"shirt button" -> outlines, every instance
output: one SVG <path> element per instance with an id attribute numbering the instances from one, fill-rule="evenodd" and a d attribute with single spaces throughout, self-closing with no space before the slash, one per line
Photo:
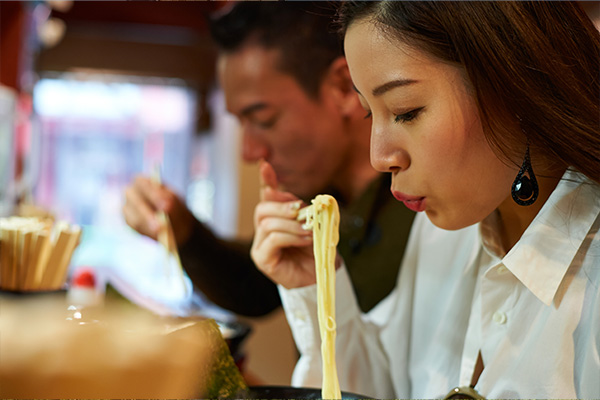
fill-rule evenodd
<path id="1" fill-rule="evenodd" d="M 507 317 L 505 313 L 500 311 L 496 311 L 493 315 L 493 320 L 496 324 L 501 325 L 506 323 Z"/>
<path id="2" fill-rule="evenodd" d="M 500 265 L 497 269 L 497 273 L 500 275 L 506 274 L 508 271 L 507 267 L 503 266 L 505 265 Z"/>

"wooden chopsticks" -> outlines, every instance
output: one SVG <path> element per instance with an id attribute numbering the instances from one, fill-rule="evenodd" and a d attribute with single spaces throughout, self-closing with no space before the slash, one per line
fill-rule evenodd
<path id="1" fill-rule="evenodd" d="M 186 283 L 185 274 L 181 262 L 172 226 L 168 215 L 163 211 L 158 210 L 157 215 L 158 221 L 160 226 L 157 240 L 164 248 L 166 252 L 165 273 L 166 277 L 170 277 L 171 271 L 171 258 L 175 261 L 177 277 L 181 282 L 186 294 L 188 286 Z M 152 180 L 155 184 L 160 185 L 162 182 L 159 165 L 157 165 L 153 171 Z"/>
<path id="2" fill-rule="evenodd" d="M 73 253 L 79 243 L 81 235 L 81 228 L 75 225 L 71 226 L 64 221 L 53 225 L 52 220 L 29 217 L 9 217 L 0 219 L 0 289 L 16 291 L 32 291 L 55 290 L 62 288 L 66 282 L 69 264 Z"/>

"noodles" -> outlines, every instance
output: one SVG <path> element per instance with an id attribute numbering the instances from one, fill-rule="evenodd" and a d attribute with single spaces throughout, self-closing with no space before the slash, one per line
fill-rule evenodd
<path id="1" fill-rule="evenodd" d="M 322 367 L 323 371 L 322 399 L 341 399 L 341 393 L 338 380 L 335 353 L 336 324 L 335 319 L 335 266 L 336 248 L 339 238 L 339 212 L 336 200 L 328 195 L 318 195 L 312 201 L 312 205 L 303 209 L 299 215 L 299 219 L 306 219 L 305 226 L 313 228 L 313 245 L 315 261 L 318 298 L 318 316 L 321 340 Z"/>

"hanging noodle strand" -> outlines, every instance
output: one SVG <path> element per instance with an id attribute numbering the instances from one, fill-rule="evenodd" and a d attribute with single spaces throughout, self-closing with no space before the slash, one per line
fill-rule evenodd
<path id="1" fill-rule="evenodd" d="M 318 195 L 312 201 L 312 206 L 306 207 L 299 218 L 306 219 L 305 226 L 313 228 L 313 246 L 315 261 L 318 298 L 318 317 L 321 340 L 322 367 L 323 371 L 322 399 L 342 399 L 338 380 L 335 353 L 336 324 L 335 317 L 335 267 L 336 247 L 339 240 L 339 223 L 340 219 L 338 206 L 336 200 L 330 195 Z"/>

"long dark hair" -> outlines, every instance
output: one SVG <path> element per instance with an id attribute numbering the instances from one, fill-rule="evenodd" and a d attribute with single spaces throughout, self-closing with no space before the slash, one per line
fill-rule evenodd
<path id="1" fill-rule="evenodd" d="M 600 34 L 583 10 L 574 2 L 554 1 L 550 2 L 534 1 L 396 1 L 382 2 L 344 2 L 338 11 L 338 22 L 342 35 L 353 21 L 368 18 L 376 24 L 385 34 L 413 45 L 445 61 L 455 63 L 464 67 L 477 100 L 487 140 L 505 159 L 520 163 L 524 154 L 525 142 L 531 146 L 532 157 L 575 168 L 600 184 Z"/>

